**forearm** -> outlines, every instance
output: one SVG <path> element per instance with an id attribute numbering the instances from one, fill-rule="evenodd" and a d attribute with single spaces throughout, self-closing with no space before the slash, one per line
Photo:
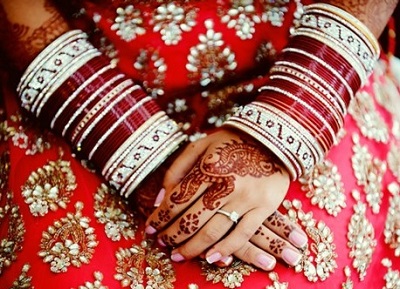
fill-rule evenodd
<path id="1" fill-rule="evenodd" d="M 355 1 L 345 0 L 329 0 L 325 1 L 320 1 L 339 7 L 353 15 L 366 25 L 374 35 L 374 36 L 378 38 L 382 32 L 386 25 L 395 8 L 398 3 L 398 0 L 359 0 Z"/>
<path id="2" fill-rule="evenodd" d="M 15 68 L 21 71 L 50 43 L 57 37 L 65 32 L 69 29 L 68 24 L 49 0 L 0 0 L 0 36 L 3 40 L 0 45 L 3 52 L 7 55 L 8 63 Z"/>

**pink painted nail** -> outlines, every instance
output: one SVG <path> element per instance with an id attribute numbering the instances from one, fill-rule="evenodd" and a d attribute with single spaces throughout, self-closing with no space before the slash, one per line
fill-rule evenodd
<path id="1" fill-rule="evenodd" d="M 264 254 L 259 254 L 256 259 L 260 268 L 261 268 L 268 271 L 273 269 L 276 263 L 276 262 L 275 258 L 269 256 Z"/>
<path id="2" fill-rule="evenodd" d="M 290 233 L 289 238 L 290 242 L 297 247 L 302 248 L 303 248 L 307 245 L 308 239 L 306 235 L 301 231 L 297 229 L 295 229 Z"/>
<path id="3" fill-rule="evenodd" d="M 173 253 L 171 256 L 171 260 L 175 262 L 181 262 L 185 260 L 185 259 L 181 254 L 177 253 Z"/>
<path id="4" fill-rule="evenodd" d="M 221 262 L 227 266 L 228 266 L 233 262 L 233 258 L 232 255 L 230 255 L 225 257 L 224 257 L 219 260 Z"/>
<path id="5" fill-rule="evenodd" d="M 154 206 L 155 207 L 159 207 L 163 199 L 164 199 L 165 193 L 166 192 L 164 188 L 162 188 L 158 194 L 155 201 Z"/>
<path id="6" fill-rule="evenodd" d="M 167 246 L 163 241 L 162 239 L 158 238 L 157 241 L 160 246 L 165 247 Z"/>
<path id="7" fill-rule="evenodd" d="M 214 253 L 210 255 L 211 256 L 206 257 L 206 261 L 210 264 L 211 264 L 220 260 L 221 260 L 222 256 L 221 253 L 217 252 Z"/>
<path id="8" fill-rule="evenodd" d="M 298 252 L 292 249 L 287 247 L 288 248 L 284 248 L 282 252 L 282 257 L 284 261 L 288 264 L 292 266 L 296 266 L 300 261 L 302 257 L 302 255 Z"/>
<path id="9" fill-rule="evenodd" d="M 157 232 L 157 230 L 153 227 L 150 225 L 146 227 L 145 231 L 146 233 L 151 235 Z"/>

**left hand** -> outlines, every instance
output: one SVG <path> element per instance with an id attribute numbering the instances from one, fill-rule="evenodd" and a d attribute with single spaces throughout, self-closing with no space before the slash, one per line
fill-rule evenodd
<path id="1" fill-rule="evenodd" d="M 290 180 L 286 170 L 277 159 L 274 154 L 255 141 L 251 137 L 236 131 L 221 130 L 187 146 L 167 171 L 164 181 L 165 196 L 159 207 L 151 215 L 146 223 L 146 233 L 152 233 L 159 232 L 160 242 L 172 246 L 178 247 L 179 254 L 183 259 L 188 259 L 198 256 L 212 247 L 212 257 L 206 252 L 206 257 L 212 261 L 217 261 L 236 252 L 246 244 L 267 218 L 275 212 L 286 194 Z M 229 213 L 236 212 L 240 218 L 235 227 L 233 219 L 217 211 L 222 210 Z"/>

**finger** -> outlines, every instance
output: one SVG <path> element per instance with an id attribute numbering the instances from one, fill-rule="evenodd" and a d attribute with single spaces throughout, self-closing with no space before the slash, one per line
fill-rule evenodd
<path id="1" fill-rule="evenodd" d="M 269 271 L 275 268 L 276 263 L 276 259 L 275 257 L 259 248 L 250 242 L 246 242 L 246 244 L 239 249 L 239 250 L 234 253 L 235 256 L 241 260 L 247 263 L 252 264 L 257 267 L 263 270 L 268 271 Z"/>
<path id="2" fill-rule="evenodd" d="M 227 235 L 220 241 L 214 245 L 211 249 L 207 251 L 206 256 L 207 261 L 211 263 L 216 261 L 216 256 L 225 256 L 230 255 L 239 250 L 243 246 L 247 243 L 257 230 L 268 215 L 272 213 L 265 208 L 258 208 L 252 210 L 245 213 L 241 219 L 231 232 Z"/>
<path id="3" fill-rule="evenodd" d="M 271 215 L 264 221 L 264 225 L 271 230 L 283 238 L 289 241 L 298 248 L 305 248 L 307 244 L 308 240 L 306 233 L 301 229 L 299 225 L 289 220 L 289 218 L 278 211 L 276 211 Z"/>
<path id="4" fill-rule="evenodd" d="M 188 208 L 207 188 L 207 184 L 203 184 L 199 181 L 194 179 L 189 181 L 189 179 L 194 177 L 189 174 L 185 183 L 186 188 L 184 192 L 181 191 L 181 183 L 170 193 L 166 193 L 161 202 L 151 215 L 148 218 L 146 222 L 146 228 L 145 230 L 147 234 L 153 234 L 161 230 L 168 224 L 172 222 L 180 213 Z M 184 201 L 177 201 L 178 198 L 184 199 Z"/>
<path id="5" fill-rule="evenodd" d="M 285 240 L 280 236 L 276 234 L 265 226 L 260 226 L 259 228 L 250 241 L 256 246 L 262 250 L 271 254 L 276 258 L 283 259 L 288 265 L 292 266 L 296 266 L 300 261 L 302 257 L 302 253 L 295 247 L 292 244 Z"/>
<path id="6" fill-rule="evenodd" d="M 192 238 L 186 243 L 193 244 L 193 239 L 197 232 L 212 218 L 215 213 L 214 211 L 205 208 L 201 198 L 195 202 L 172 223 L 167 228 L 160 232 L 158 236 L 165 245 L 176 246 L 184 242 L 188 239 Z M 199 255 L 208 247 L 210 246 L 210 243 L 205 244 L 203 241 L 202 243 L 194 244 L 194 248 L 186 253 L 184 248 L 181 254 L 185 259 L 190 259 Z M 217 236 L 217 233 L 222 229 L 215 227 L 213 233 L 213 237 Z M 217 241 L 226 231 L 225 231 L 219 235 Z M 212 244 L 217 240 L 208 240 Z"/>
<path id="7" fill-rule="evenodd" d="M 194 235 L 185 243 L 181 245 L 172 252 L 172 257 L 175 254 L 182 259 L 188 260 L 200 255 L 204 255 L 204 252 L 214 244 L 220 240 L 235 224 L 223 214 L 216 214 L 216 210 L 208 212 L 210 213 L 208 222 L 204 224 L 200 230 Z M 214 263 L 220 261 L 225 257 L 231 254 L 227 254 L 223 256 L 218 252 L 215 253 L 217 254 L 205 256 L 209 263 Z"/>

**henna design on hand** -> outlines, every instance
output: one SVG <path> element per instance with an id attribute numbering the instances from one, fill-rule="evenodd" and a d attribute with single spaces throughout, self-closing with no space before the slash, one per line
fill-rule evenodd
<path id="1" fill-rule="evenodd" d="M 389 18 L 393 12 L 399 0 L 388 0 L 384 1 L 378 0 L 327 0 L 326 2 L 333 5 L 337 6 L 345 10 L 350 13 L 356 17 L 365 24 L 372 32 L 377 38 L 381 33 L 387 23 Z"/>
<path id="2" fill-rule="evenodd" d="M 277 255 L 281 255 L 282 252 L 285 246 L 285 242 L 280 239 L 272 239 L 274 240 L 270 241 L 269 247 L 271 251 L 272 252 Z"/>
<path id="3" fill-rule="evenodd" d="M 294 227 L 292 224 L 286 224 L 287 220 L 284 219 L 284 217 L 276 212 L 275 211 L 272 215 L 267 218 L 267 220 L 271 225 L 280 230 L 285 238 L 289 238 L 290 233 L 293 231 Z"/>
<path id="4" fill-rule="evenodd" d="M 203 156 L 193 169 L 182 181 L 180 192 L 174 192 L 171 196 L 171 201 L 176 204 L 181 204 L 190 200 L 195 194 L 202 183 L 209 183 L 211 184 L 203 196 L 203 203 L 206 209 L 213 210 L 220 205 L 220 200 L 233 192 L 235 188 L 235 184 L 236 176 L 244 177 L 249 176 L 257 178 L 268 176 L 281 171 L 274 156 L 271 155 L 260 149 L 259 145 L 242 141 L 231 140 L 217 149 L 215 154 L 211 154 L 204 158 Z M 214 160 L 217 155 L 218 159 Z"/>

